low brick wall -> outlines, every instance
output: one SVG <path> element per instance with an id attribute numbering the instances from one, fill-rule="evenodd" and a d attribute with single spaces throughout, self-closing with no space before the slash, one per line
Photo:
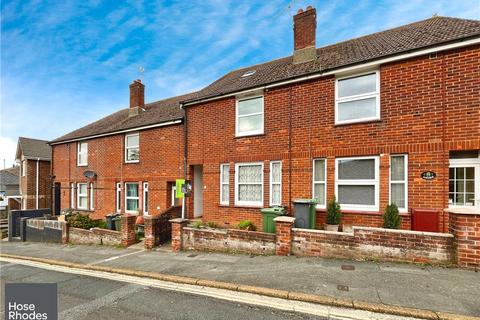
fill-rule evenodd
<path id="1" fill-rule="evenodd" d="M 212 251 L 225 252 L 234 252 L 252 254 L 265 255 L 275 254 L 275 242 L 276 238 L 275 234 L 263 233 L 264 232 L 249 231 L 233 229 L 199 229 L 187 227 L 183 227 L 182 238 L 182 249 L 188 249 Z"/>
<path id="2" fill-rule="evenodd" d="M 454 247 L 455 248 L 454 253 L 459 266 L 469 268 L 476 269 L 480 269 L 480 210 L 472 208 L 464 208 L 462 209 L 451 209 L 447 210 L 449 213 L 449 231 L 455 236 Z"/>
<path id="3" fill-rule="evenodd" d="M 110 230 L 98 228 L 93 228 L 89 230 L 71 227 L 69 229 L 69 242 L 73 244 L 90 244 L 101 245 L 120 246 L 122 243 L 122 233 L 119 231 Z"/>
<path id="4" fill-rule="evenodd" d="M 353 233 L 349 233 L 302 229 L 293 228 L 292 253 L 301 256 L 311 256 L 353 259 L 378 259 L 384 261 L 413 262 L 420 262 L 440 264 L 451 264 L 453 257 L 453 236 L 449 234 L 375 228 L 363 227 L 353 227 Z"/>
<path id="5" fill-rule="evenodd" d="M 172 219 L 181 217 L 181 207 L 177 206 L 178 207 L 171 207 L 160 214 L 154 215 L 145 216 L 144 220 L 145 222 L 145 248 L 150 249 L 163 243 L 171 240 L 172 234 L 172 226 L 170 222 L 168 222 Z"/>

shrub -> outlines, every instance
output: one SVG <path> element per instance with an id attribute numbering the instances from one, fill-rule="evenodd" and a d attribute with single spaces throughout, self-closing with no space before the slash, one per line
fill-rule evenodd
<path id="1" fill-rule="evenodd" d="M 387 205 L 385 212 L 383 216 L 384 224 L 383 222 L 383 227 L 389 229 L 399 229 L 401 224 L 402 219 L 400 217 L 398 208 L 396 204 L 390 204 L 392 205 Z"/>
<path id="2" fill-rule="evenodd" d="M 86 215 L 76 212 L 72 213 L 69 213 L 66 217 L 67 220 L 70 225 L 70 226 L 83 229 L 89 229 L 97 226 L 98 222 L 93 220 L 87 215 Z"/>
<path id="3" fill-rule="evenodd" d="M 194 221 L 191 225 L 191 227 L 199 229 L 203 227 L 203 223 L 199 220 Z"/>
<path id="4" fill-rule="evenodd" d="M 255 231 L 256 229 L 255 225 L 249 220 L 243 220 L 239 222 L 238 227 L 238 228 L 242 230 Z"/>
<path id="5" fill-rule="evenodd" d="M 340 224 L 341 218 L 341 211 L 339 203 L 336 201 L 336 197 L 334 196 L 330 202 L 329 200 L 327 207 L 326 224 L 332 225 L 336 225 Z"/>
<path id="6" fill-rule="evenodd" d="M 96 223 L 96 227 L 104 229 L 107 229 L 107 224 L 105 220 L 96 220 L 95 223 Z"/>
<path id="7" fill-rule="evenodd" d="M 218 225 L 214 222 L 208 222 L 206 223 L 209 228 L 218 228 Z"/>

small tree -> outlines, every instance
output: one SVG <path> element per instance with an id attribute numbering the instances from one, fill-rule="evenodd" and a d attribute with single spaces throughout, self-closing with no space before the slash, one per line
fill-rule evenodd
<path id="1" fill-rule="evenodd" d="M 330 225 L 339 225 L 341 220 L 341 211 L 339 203 L 336 201 L 336 197 L 334 196 L 331 201 L 328 202 L 327 209 L 326 223 Z"/>
<path id="2" fill-rule="evenodd" d="M 385 212 L 383 216 L 384 224 L 383 222 L 383 227 L 389 229 L 399 229 L 401 224 L 402 219 L 400 217 L 398 208 L 396 204 L 391 204 L 386 206 Z"/>

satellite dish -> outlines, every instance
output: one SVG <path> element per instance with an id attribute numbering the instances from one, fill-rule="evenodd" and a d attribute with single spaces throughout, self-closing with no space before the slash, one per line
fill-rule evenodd
<path id="1" fill-rule="evenodd" d="M 89 179 L 93 179 L 98 175 L 95 172 L 91 171 L 85 171 L 84 174 L 85 177 Z"/>

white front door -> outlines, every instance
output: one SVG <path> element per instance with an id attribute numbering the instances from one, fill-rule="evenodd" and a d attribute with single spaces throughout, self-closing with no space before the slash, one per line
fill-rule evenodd
<path id="1" fill-rule="evenodd" d="M 196 165 L 198 166 L 194 166 L 194 178 L 193 185 L 194 207 L 194 216 L 195 218 L 200 217 L 203 215 L 203 188 L 204 190 L 203 183 L 203 167 L 200 165 Z"/>
<path id="2" fill-rule="evenodd" d="M 463 159 L 450 159 L 449 178 L 449 207 L 475 207 L 480 208 L 480 158 L 465 158 Z"/>

